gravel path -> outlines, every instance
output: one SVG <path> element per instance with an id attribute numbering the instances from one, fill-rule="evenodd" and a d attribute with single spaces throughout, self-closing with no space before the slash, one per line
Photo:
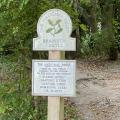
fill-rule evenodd
<path id="1" fill-rule="evenodd" d="M 71 101 L 75 103 L 78 107 L 80 110 L 80 116 L 81 116 L 83 120 L 120 120 L 120 61 L 112 62 L 105 61 L 99 62 L 100 61 L 84 62 L 78 61 L 77 76 L 77 94 L 76 98 L 71 98 Z"/>

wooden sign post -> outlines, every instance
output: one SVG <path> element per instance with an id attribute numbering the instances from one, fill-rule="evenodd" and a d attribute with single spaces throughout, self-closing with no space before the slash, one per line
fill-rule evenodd
<path id="1" fill-rule="evenodd" d="M 48 120 L 64 120 L 64 98 L 62 97 L 48 97 Z M 50 51 L 49 54 L 49 60 L 56 60 L 65 59 L 65 52 L 54 51 Z"/>
<path id="2" fill-rule="evenodd" d="M 40 18 L 38 22 L 37 27 L 38 38 L 34 38 L 33 41 L 33 50 L 36 51 L 49 51 L 49 60 L 33 60 L 32 63 L 32 94 L 35 96 L 48 96 L 48 120 L 64 120 L 64 96 L 67 97 L 74 97 L 76 92 L 75 87 L 75 77 L 76 61 L 74 60 L 64 60 L 65 58 L 65 52 L 63 51 L 75 51 L 76 49 L 76 42 L 75 38 L 71 38 L 70 36 L 72 31 L 72 23 L 70 18 L 68 14 L 63 11 L 59 9 L 51 9 L 44 13 Z"/>

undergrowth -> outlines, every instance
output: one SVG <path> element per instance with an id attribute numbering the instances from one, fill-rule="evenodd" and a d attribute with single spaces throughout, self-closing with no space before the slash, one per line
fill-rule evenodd
<path id="1" fill-rule="evenodd" d="M 23 64 L 19 64 L 12 61 L 8 61 L 8 58 L 7 60 L 4 58 L 0 59 L 0 69 L 1 77 L 0 75 L 1 80 L 0 87 L 0 120 L 47 120 L 47 97 L 37 97 L 37 99 L 31 95 L 31 78 L 28 78 L 29 77 L 25 74 L 28 72 L 24 68 Z M 65 110 L 64 117 L 65 115 L 65 120 L 80 120 L 78 115 L 78 111 L 75 105 L 70 103 L 71 102 L 66 99 L 65 100 Z M 11 64 L 16 63 L 13 65 Z M 27 78 L 26 78 L 25 76 L 27 76 Z M 4 76 L 6 75 L 7 77 Z M 5 73 L 2 73 L 3 72 Z M 6 79 L 3 79 L 4 78 Z"/>

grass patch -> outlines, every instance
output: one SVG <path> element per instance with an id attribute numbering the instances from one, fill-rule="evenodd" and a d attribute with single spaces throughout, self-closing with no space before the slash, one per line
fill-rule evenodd
<path id="1" fill-rule="evenodd" d="M 29 80 L 21 80 L 21 82 L 12 81 L 10 82 L 0 84 L 0 120 L 39 120 L 37 119 L 43 120 L 47 120 L 47 99 L 43 97 L 37 97 L 37 100 L 34 99 L 31 94 L 31 87 L 30 82 L 27 81 Z M 65 100 L 65 120 L 79 120 L 78 117 L 78 112 L 74 104 L 70 103 L 66 98 Z M 37 107 L 35 107 L 35 102 L 37 103 Z"/>

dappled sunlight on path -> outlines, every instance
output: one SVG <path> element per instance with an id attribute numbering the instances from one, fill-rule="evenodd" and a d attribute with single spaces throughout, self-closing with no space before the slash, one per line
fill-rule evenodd
<path id="1" fill-rule="evenodd" d="M 99 62 L 84 62 L 78 61 L 77 72 L 77 96 L 76 98 L 72 98 L 71 101 L 75 102 L 76 104 L 79 108 L 81 113 L 81 118 L 82 116 L 83 120 L 120 120 L 120 61 L 112 62 L 105 61 Z"/>

